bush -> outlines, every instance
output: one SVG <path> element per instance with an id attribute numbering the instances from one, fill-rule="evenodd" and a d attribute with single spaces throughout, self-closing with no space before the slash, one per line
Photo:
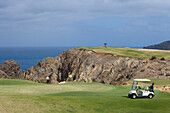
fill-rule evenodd
<path id="1" fill-rule="evenodd" d="M 159 60 L 165 60 L 165 58 L 163 57 Z"/>
<path id="2" fill-rule="evenodd" d="M 153 56 L 149 59 L 152 60 L 156 59 L 156 56 Z"/>

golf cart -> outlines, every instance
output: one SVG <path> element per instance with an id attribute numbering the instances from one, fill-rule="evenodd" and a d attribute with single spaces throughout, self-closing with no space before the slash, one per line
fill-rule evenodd
<path id="1" fill-rule="evenodd" d="M 128 97 L 134 99 L 138 97 L 147 97 L 151 99 L 154 97 L 154 92 L 153 87 L 154 83 L 152 83 L 152 87 L 151 85 L 149 89 L 147 86 L 140 88 L 142 87 L 138 86 L 138 82 L 145 82 L 146 83 L 147 82 L 148 83 L 152 80 L 146 79 L 134 79 L 133 82 L 132 88 L 128 95 Z"/>

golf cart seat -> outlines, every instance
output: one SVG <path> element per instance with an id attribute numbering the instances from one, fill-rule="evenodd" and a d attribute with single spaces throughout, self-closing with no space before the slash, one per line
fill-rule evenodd
<path id="1" fill-rule="evenodd" d="M 149 88 L 145 86 L 144 89 L 145 90 L 149 90 Z"/>

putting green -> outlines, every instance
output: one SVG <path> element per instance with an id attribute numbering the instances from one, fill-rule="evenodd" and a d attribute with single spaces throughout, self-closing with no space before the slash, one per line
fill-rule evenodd
<path id="1" fill-rule="evenodd" d="M 22 113 L 24 112 L 29 113 L 36 112 L 40 112 L 45 113 L 43 112 L 51 113 L 49 112 L 60 113 L 132 113 L 141 112 L 146 113 L 144 112 L 155 113 L 168 113 L 170 110 L 169 104 L 170 100 L 170 93 L 155 91 L 156 96 L 152 99 L 145 98 L 133 99 L 127 98 L 128 93 L 130 90 L 131 86 L 116 86 L 97 83 L 69 83 L 57 85 L 58 84 L 41 84 L 37 85 L 29 84 L 26 85 L 23 80 L 23 84 L 17 85 L 0 85 L 0 112 L 4 113 L 5 112 L 9 112 L 7 113 L 13 112 Z"/>

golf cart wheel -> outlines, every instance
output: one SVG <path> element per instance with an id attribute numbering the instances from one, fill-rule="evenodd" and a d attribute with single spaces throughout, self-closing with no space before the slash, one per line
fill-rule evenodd
<path id="1" fill-rule="evenodd" d="M 153 95 L 151 94 L 150 93 L 148 97 L 151 99 L 153 98 Z"/>
<path id="2" fill-rule="evenodd" d="M 131 96 L 132 95 L 128 94 L 128 97 L 131 98 Z"/>
<path id="3" fill-rule="evenodd" d="M 136 94 L 132 94 L 131 98 L 132 96 L 132 99 L 136 99 L 137 95 L 136 97 Z"/>

